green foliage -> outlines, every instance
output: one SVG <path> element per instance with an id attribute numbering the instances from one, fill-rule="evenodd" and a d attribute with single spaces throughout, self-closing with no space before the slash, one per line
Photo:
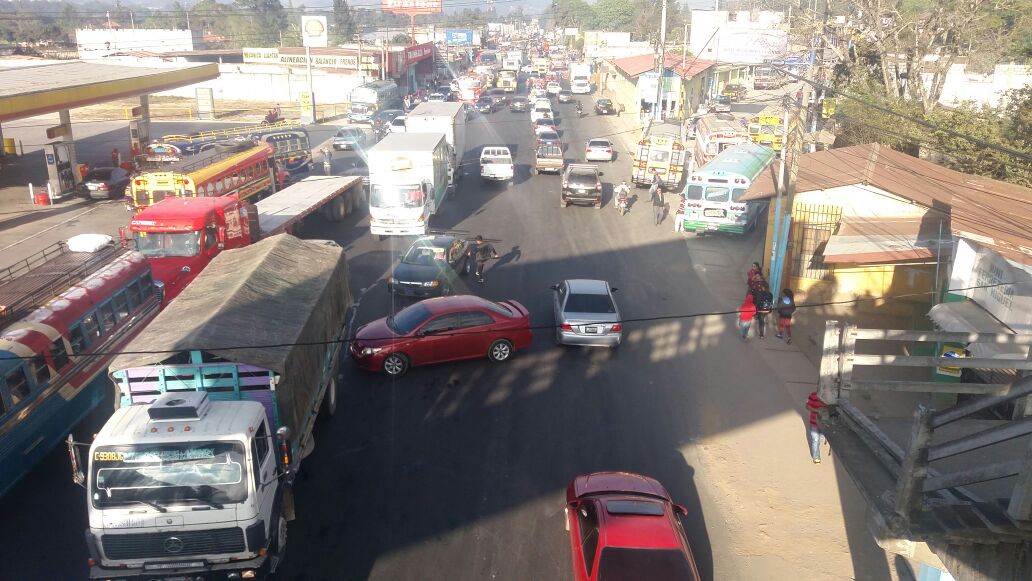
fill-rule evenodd
<path id="1" fill-rule="evenodd" d="M 958 171 L 1032 187 L 1032 164 L 1004 151 L 988 147 L 984 143 L 1032 155 L 1032 86 L 1008 93 L 1005 105 L 998 107 L 964 105 L 952 108 L 939 108 L 925 113 L 917 103 L 900 101 L 890 103 L 878 100 L 876 88 L 862 95 L 855 89 L 850 92 L 867 103 L 874 103 L 895 113 L 887 113 L 851 99 L 840 98 L 837 117 L 842 124 L 838 146 L 878 142 L 915 155 L 919 149 L 931 154 L 941 164 Z M 933 130 L 913 120 L 925 121 L 941 129 Z"/>
<path id="2" fill-rule="evenodd" d="M 357 28 L 354 14 L 347 0 L 333 0 L 333 44 L 339 44 L 348 42 L 354 39 L 357 33 Z"/>

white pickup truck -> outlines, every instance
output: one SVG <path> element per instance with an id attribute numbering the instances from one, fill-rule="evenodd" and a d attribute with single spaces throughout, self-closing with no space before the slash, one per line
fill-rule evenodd
<path id="1" fill-rule="evenodd" d="M 487 180 L 512 182 L 514 178 L 514 166 L 512 156 L 508 147 L 500 146 L 488 146 L 483 148 L 480 158 L 480 172 L 482 179 Z"/>

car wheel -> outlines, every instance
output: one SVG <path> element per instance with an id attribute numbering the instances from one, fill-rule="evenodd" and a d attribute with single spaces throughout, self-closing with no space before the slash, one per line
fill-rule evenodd
<path id="1" fill-rule="evenodd" d="M 287 539 L 287 523 L 286 518 L 280 516 L 278 520 L 276 529 L 273 533 L 275 536 L 273 541 L 275 545 L 275 549 L 270 560 L 270 573 L 275 573 L 279 564 L 283 561 L 285 554 Z"/>
<path id="2" fill-rule="evenodd" d="M 409 366 L 408 358 L 404 354 L 398 353 L 392 353 L 385 358 L 383 364 L 383 370 L 389 377 L 400 377 L 406 372 Z"/>
<path id="3" fill-rule="evenodd" d="M 492 362 L 502 362 L 511 358 L 513 354 L 513 345 L 510 341 L 503 339 L 494 341 L 489 348 L 488 357 Z"/>

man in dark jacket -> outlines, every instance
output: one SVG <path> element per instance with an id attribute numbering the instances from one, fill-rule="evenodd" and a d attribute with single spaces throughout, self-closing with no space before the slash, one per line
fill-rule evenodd
<path id="1" fill-rule="evenodd" d="M 756 317 L 758 334 L 761 339 L 765 338 L 765 325 L 766 319 L 773 309 L 773 297 L 766 282 L 763 282 L 757 289 L 753 291 L 754 302 L 757 310 Z"/>
<path id="2" fill-rule="evenodd" d="M 477 235 L 475 239 L 475 243 L 470 252 L 476 263 L 476 269 L 475 273 L 480 284 L 484 282 L 483 276 L 484 266 L 488 260 L 500 257 L 494 247 L 483 239 L 482 235 Z"/>
<path id="3" fill-rule="evenodd" d="M 783 290 L 782 296 L 779 300 L 776 308 L 778 319 L 776 337 L 780 339 L 787 335 L 787 343 L 791 344 L 792 340 L 791 329 L 792 317 L 796 309 L 796 305 L 794 301 L 794 294 L 792 290 L 787 288 Z"/>
<path id="4" fill-rule="evenodd" d="M 650 189 L 650 200 L 654 214 L 654 225 L 658 226 L 661 224 L 665 210 L 665 203 L 663 197 L 662 189 L 657 180 L 652 185 Z"/>

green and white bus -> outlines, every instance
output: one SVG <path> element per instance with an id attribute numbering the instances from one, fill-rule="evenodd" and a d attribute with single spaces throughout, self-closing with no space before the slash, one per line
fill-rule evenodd
<path id="1" fill-rule="evenodd" d="M 747 202 L 740 200 L 749 187 L 769 166 L 776 156 L 774 150 L 767 146 L 750 143 L 743 143 L 727 148 L 703 166 L 693 171 L 687 180 L 678 217 L 682 221 L 683 231 L 693 231 L 699 234 L 716 231 L 742 235 L 754 229 L 765 202 Z"/>

